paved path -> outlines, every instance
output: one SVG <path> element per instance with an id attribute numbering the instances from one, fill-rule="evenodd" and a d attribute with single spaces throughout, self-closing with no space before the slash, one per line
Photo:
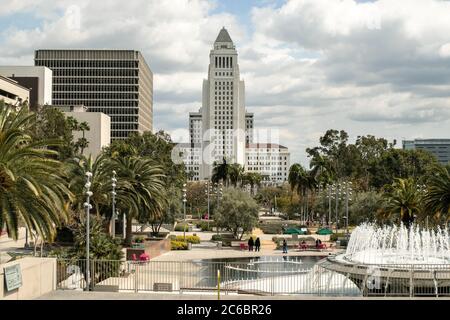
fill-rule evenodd
<path id="1" fill-rule="evenodd" d="M 182 261 L 206 259 L 240 258 L 256 257 L 263 256 L 277 256 L 282 257 L 283 255 L 281 250 L 277 250 L 263 249 L 259 252 L 253 252 L 243 251 L 236 249 L 221 249 L 221 250 L 205 248 L 193 248 L 192 250 L 184 251 L 170 251 L 151 260 L 154 261 Z M 305 251 L 291 250 L 288 254 L 288 256 L 326 256 L 338 252 L 338 250 L 321 251 Z"/>

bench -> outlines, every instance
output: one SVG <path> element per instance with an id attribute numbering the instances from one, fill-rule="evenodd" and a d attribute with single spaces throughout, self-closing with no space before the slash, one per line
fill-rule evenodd
<path id="1" fill-rule="evenodd" d="M 231 247 L 238 247 L 242 250 L 248 250 L 248 247 L 247 243 L 239 241 L 231 241 Z"/>
<path id="2" fill-rule="evenodd" d="M 322 243 L 317 246 L 315 242 L 305 242 L 304 244 L 300 243 L 298 246 L 298 249 L 304 251 L 309 249 L 309 250 L 313 249 L 314 250 L 323 250 L 327 249 L 327 245 L 324 243 Z M 330 247 L 331 249 L 331 246 Z"/>

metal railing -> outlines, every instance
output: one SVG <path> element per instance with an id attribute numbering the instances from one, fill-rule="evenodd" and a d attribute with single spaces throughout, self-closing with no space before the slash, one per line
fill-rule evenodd
<path id="1" fill-rule="evenodd" d="M 155 291 L 177 292 L 194 291 L 216 291 L 218 287 L 217 270 L 221 271 L 220 288 L 224 294 L 245 293 L 263 295 L 303 295 L 326 296 L 430 296 L 435 297 L 450 296 L 450 266 L 429 266 L 386 266 L 363 268 L 356 266 L 344 272 L 330 270 L 318 264 L 309 269 L 300 264 L 290 263 L 242 263 L 191 261 L 174 262 L 170 261 L 147 261 L 143 262 L 127 261 L 91 260 L 91 290 L 96 291 L 144 292 Z M 65 260 L 59 259 L 57 263 L 57 289 L 85 290 L 86 260 Z"/>

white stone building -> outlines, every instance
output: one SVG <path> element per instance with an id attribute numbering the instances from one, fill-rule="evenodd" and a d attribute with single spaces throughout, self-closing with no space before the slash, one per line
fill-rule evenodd
<path id="1" fill-rule="evenodd" d="M 222 27 L 215 41 L 209 57 L 208 78 L 203 81 L 202 100 L 202 106 L 199 111 L 189 113 L 189 127 L 190 143 L 179 144 L 175 151 L 183 156 L 181 156 L 188 172 L 192 172 L 192 180 L 199 180 L 210 179 L 214 162 L 220 162 L 224 159 L 229 163 L 240 163 L 247 171 L 260 173 L 267 177 L 267 181 L 280 182 L 287 180 L 285 169 L 289 170 L 289 152 L 286 147 L 280 146 L 275 148 L 282 158 L 268 162 L 263 165 L 252 165 L 250 170 L 249 164 L 254 162 L 253 158 L 276 157 L 274 150 L 267 151 L 266 145 L 254 144 L 255 135 L 254 120 L 254 114 L 245 111 L 245 86 L 244 81 L 240 79 L 240 75 L 237 52 L 232 40 L 226 29 Z M 281 168 L 275 168 L 276 163 L 280 163 Z M 262 150 L 255 150 L 261 146 Z"/>

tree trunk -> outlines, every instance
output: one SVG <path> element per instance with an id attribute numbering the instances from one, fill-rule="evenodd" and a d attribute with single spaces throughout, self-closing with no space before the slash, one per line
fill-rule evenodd
<path id="1" fill-rule="evenodd" d="M 131 246 L 132 236 L 132 218 L 128 213 L 126 216 L 126 234 L 125 243 L 127 246 Z"/>

